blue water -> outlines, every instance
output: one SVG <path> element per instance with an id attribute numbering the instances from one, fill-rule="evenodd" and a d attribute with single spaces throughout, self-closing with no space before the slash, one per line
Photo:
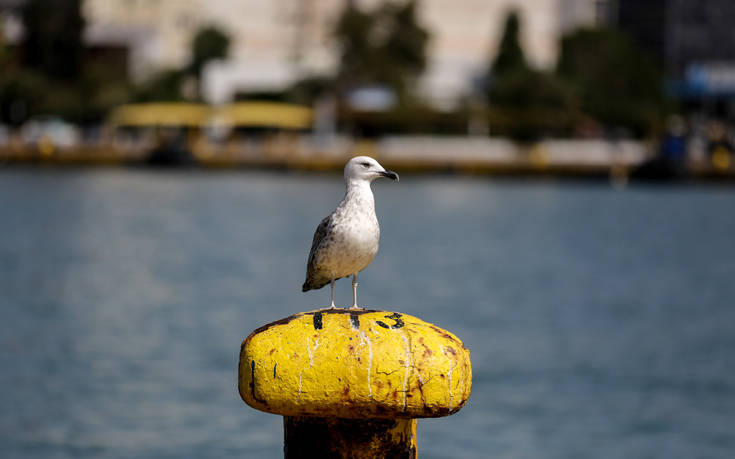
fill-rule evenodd
<path id="1" fill-rule="evenodd" d="M 472 396 L 466 408 L 451 417 L 419 421 L 419 449 L 421 458 L 733 458 L 735 448 L 735 188 L 709 186 L 633 186 L 617 191 L 602 183 L 504 181 L 402 174 L 400 183 L 378 182 L 374 185 L 382 233 L 380 254 L 360 277 L 359 298 L 361 305 L 403 311 L 457 333 L 471 351 L 474 375 Z M 328 289 L 301 294 L 306 257 L 314 228 L 341 198 L 343 186 L 338 175 L 232 172 L 163 172 L 117 169 L 10 169 L 0 172 L 0 458 L 181 458 L 282 457 L 282 419 L 247 407 L 237 396 L 236 369 L 240 341 L 259 325 L 328 303 Z M 349 281 L 338 282 L 337 304 L 351 302 Z"/>

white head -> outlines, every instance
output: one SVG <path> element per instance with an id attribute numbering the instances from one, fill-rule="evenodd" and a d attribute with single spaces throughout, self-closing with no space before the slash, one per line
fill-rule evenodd
<path id="1" fill-rule="evenodd" d="M 379 177 L 386 177 L 398 182 L 399 176 L 395 172 L 386 170 L 373 158 L 366 156 L 358 156 L 351 159 L 346 165 L 344 171 L 344 178 L 347 183 L 358 181 L 370 182 Z"/>

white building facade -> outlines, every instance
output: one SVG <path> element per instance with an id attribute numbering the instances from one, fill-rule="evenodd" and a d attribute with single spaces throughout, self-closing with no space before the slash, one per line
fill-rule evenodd
<path id="1" fill-rule="evenodd" d="M 191 40 L 198 29 L 211 24 L 219 27 L 231 36 L 230 58 L 226 61 L 212 63 L 205 73 L 204 89 L 206 98 L 215 103 L 227 102 L 238 92 L 279 90 L 286 87 L 303 76 L 331 74 L 336 64 L 336 50 L 331 35 L 335 23 L 347 0 L 86 0 L 83 9 L 88 22 L 88 34 L 93 36 L 107 30 L 129 30 L 136 39 L 130 40 L 133 78 L 142 78 L 154 71 L 181 66 L 188 62 Z M 518 11 L 522 22 L 521 41 L 530 64 L 546 69 L 555 64 L 559 37 L 573 26 L 594 24 L 597 19 L 596 7 L 600 0 L 418 0 L 420 21 L 431 33 L 428 68 L 421 82 L 421 93 L 440 107 L 447 107 L 470 90 L 473 79 L 483 73 L 496 52 L 507 13 L 512 10 Z M 361 7 L 374 8 L 381 0 L 352 0 Z"/>

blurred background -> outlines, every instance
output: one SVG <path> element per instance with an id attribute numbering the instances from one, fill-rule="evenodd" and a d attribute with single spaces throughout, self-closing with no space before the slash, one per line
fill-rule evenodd
<path id="1" fill-rule="evenodd" d="M 236 369 L 240 343 L 256 326 L 328 303 L 329 291 L 299 292 L 314 228 L 338 203 L 344 188 L 341 171 L 348 157 L 366 153 L 401 175 L 400 183 L 373 183 L 382 234 L 380 255 L 360 276 L 360 304 L 414 315 L 456 333 L 472 352 L 474 383 L 469 405 L 451 418 L 419 421 L 419 452 L 426 458 L 621 458 L 731 458 L 735 453 L 735 372 L 735 283 L 733 130 L 735 122 L 735 3 L 728 0 L 272 0 L 0 0 L 0 456 L 13 458 L 118 457 L 282 457 L 282 420 L 244 406 L 236 391 Z M 337 283 L 337 305 L 351 301 L 350 282 Z"/>
<path id="2" fill-rule="evenodd" d="M 496 173 L 607 174 L 619 181 L 634 175 L 649 178 L 732 177 L 733 123 L 735 116 L 735 43 L 731 31 L 735 8 L 730 2 L 590 0 L 404 1 L 281 0 L 265 3 L 255 1 L 1 0 L 0 9 L 0 159 L 9 162 L 137 163 L 340 168 L 345 155 L 360 152 L 381 156 L 385 161 L 428 170 L 471 170 Z"/>

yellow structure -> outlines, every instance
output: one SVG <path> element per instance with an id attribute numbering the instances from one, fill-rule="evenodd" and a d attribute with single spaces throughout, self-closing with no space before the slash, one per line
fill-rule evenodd
<path id="1" fill-rule="evenodd" d="M 313 118 L 313 112 L 312 108 L 287 103 L 256 101 L 249 102 L 238 102 L 222 106 L 216 112 L 215 122 L 228 126 L 243 127 L 248 126 L 303 130 L 308 129 L 312 126 Z"/>
<path id="2" fill-rule="evenodd" d="M 376 452 L 388 449 L 405 452 L 396 457 L 412 457 L 415 452 L 416 418 L 445 416 L 455 413 L 464 406 L 471 392 L 471 368 L 469 352 L 458 338 L 449 332 L 412 316 L 388 311 L 352 309 L 322 309 L 291 316 L 256 329 L 241 345 L 238 382 L 241 398 L 253 408 L 285 416 L 286 449 L 296 450 L 301 438 L 307 445 L 319 431 L 330 437 L 319 451 L 344 454 L 340 457 L 375 457 Z"/>
<path id="3" fill-rule="evenodd" d="M 164 103 L 147 103 L 122 105 L 113 110 L 109 118 L 109 123 L 114 127 L 120 126 L 143 127 L 168 126 L 175 127 L 201 127 L 205 126 L 211 113 L 211 108 L 203 104 L 166 102 Z"/>
<path id="4" fill-rule="evenodd" d="M 224 125 L 230 127 L 265 127 L 303 130 L 311 127 L 313 117 L 312 108 L 292 104 L 272 102 L 239 102 L 216 107 L 201 104 L 181 102 L 143 103 L 122 105 L 113 110 L 108 121 L 111 126 L 146 127 L 165 126 L 180 127 L 203 127 L 212 124 Z"/>

